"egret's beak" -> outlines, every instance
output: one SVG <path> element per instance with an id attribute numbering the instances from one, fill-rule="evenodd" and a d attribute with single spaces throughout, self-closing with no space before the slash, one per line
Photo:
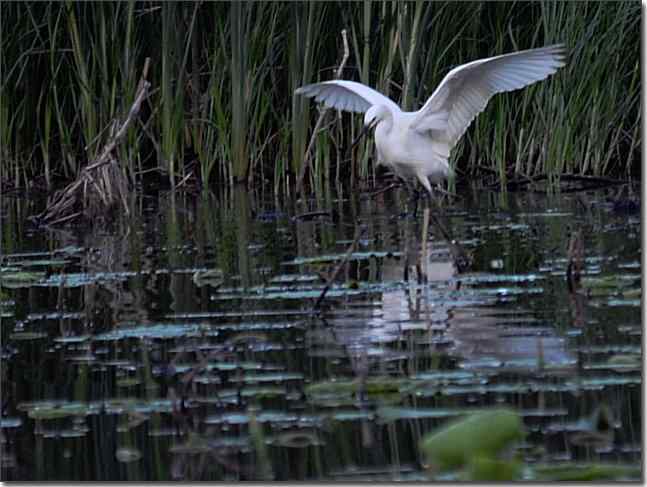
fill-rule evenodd
<path id="1" fill-rule="evenodd" d="M 364 126 L 362 130 L 351 144 L 351 150 L 359 143 L 363 136 L 367 134 L 371 129 L 375 127 L 379 120 L 376 119 L 369 124 Z"/>

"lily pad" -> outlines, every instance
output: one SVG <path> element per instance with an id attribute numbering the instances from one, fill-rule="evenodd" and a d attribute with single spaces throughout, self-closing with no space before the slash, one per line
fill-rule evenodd
<path id="1" fill-rule="evenodd" d="M 184 324 L 163 323 L 157 324 L 133 327 L 118 328 L 113 331 L 96 335 L 94 341 L 113 341 L 131 338 L 149 338 L 168 339 L 192 336 L 199 336 L 204 329 L 203 325 L 195 324 Z"/>
<path id="2" fill-rule="evenodd" d="M 640 355 L 636 354 L 624 354 L 622 355 L 615 355 L 609 358 L 606 362 L 587 364 L 582 367 L 585 369 L 603 369 L 614 370 L 619 372 L 624 371 L 632 371 L 641 370 L 642 366 L 642 359 Z"/>
<path id="3" fill-rule="evenodd" d="M 140 460 L 142 456 L 142 452 L 138 449 L 131 447 L 122 447 L 117 449 L 115 453 L 116 459 L 120 462 L 124 463 L 128 463 Z"/>
<path id="4" fill-rule="evenodd" d="M 323 444 L 323 442 L 315 432 L 307 430 L 298 430 L 285 432 L 268 439 L 269 443 L 274 446 L 290 448 L 305 448 L 309 446 L 319 446 Z"/>
<path id="5" fill-rule="evenodd" d="M 347 258 L 345 253 L 339 254 L 324 255 L 313 257 L 299 257 L 283 263 L 283 265 L 319 264 L 338 262 L 345 260 L 349 261 L 366 260 L 372 258 L 398 258 L 402 256 L 402 252 L 378 251 L 371 252 L 354 252 Z"/>
<path id="6" fill-rule="evenodd" d="M 29 410 L 28 415 L 31 419 L 38 420 L 51 420 L 64 418 L 74 416 L 84 416 L 90 414 L 93 410 L 85 403 L 71 403 L 61 405 L 57 404 L 49 406 L 35 407 Z"/>
<path id="7" fill-rule="evenodd" d="M 574 463 L 570 464 L 548 465 L 538 465 L 533 468 L 534 476 L 534 480 L 557 481 L 584 481 L 607 480 L 639 480 L 642 475 L 642 470 L 640 465 L 599 463 L 591 464 L 581 464 Z"/>
<path id="8" fill-rule="evenodd" d="M 342 395 L 363 392 L 370 394 L 377 394 L 399 392 L 402 380 L 396 380 L 386 377 L 384 378 L 375 378 L 362 382 L 357 380 L 349 381 L 345 380 L 333 381 L 329 381 L 312 384 L 307 386 L 305 391 L 308 396 L 335 395 Z"/>
<path id="9" fill-rule="evenodd" d="M 321 277 L 316 274 L 286 274 L 282 275 L 274 276 L 270 281 L 270 283 L 279 284 L 299 284 L 316 282 L 321 281 Z"/>
<path id="10" fill-rule="evenodd" d="M 60 259 L 36 259 L 32 260 L 13 261 L 11 264 L 15 266 L 19 266 L 23 268 L 30 267 L 46 267 L 44 266 L 59 267 L 64 266 L 70 263 L 70 260 Z"/>
<path id="11" fill-rule="evenodd" d="M 11 289 L 25 288 L 30 287 L 38 283 L 46 277 L 45 272 L 10 271 L 6 272 L 3 271 L 0 275 L 0 286 Z"/>
<path id="12" fill-rule="evenodd" d="M 17 332 L 13 333 L 9 336 L 10 340 L 21 341 L 27 341 L 40 339 L 48 337 L 47 333 L 43 332 Z"/>
<path id="13" fill-rule="evenodd" d="M 209 286 L 217 288 L 223 284 L 224 280 L 224 274 L 222 270 L 218 269 L 213 269 L 204 271 L 200 270 L 195 272 L 193 275 L 193 280 L 194 284 L 198 287 Z"/>

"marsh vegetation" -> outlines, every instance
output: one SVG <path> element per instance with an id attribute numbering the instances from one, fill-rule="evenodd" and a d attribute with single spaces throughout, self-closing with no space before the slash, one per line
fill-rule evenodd
<path id="1" fill-rule="evenodd" d="M 317 113 L 308 101 L 292 95 L 300 85 L 333 78 L 342 56 L 341 30 L 347 29 L 350 55 L 340 76 L 369 84 L 409 109 L 420 106 L 451 67 L 495 54 L 562 42 L 569 51 L 567 66 L 549 82 L 493 100 L 454 152 L 453 163 L 471 180 L 491 173 L 499 181 L 542 175 L 555 182 L 562 174 L 607 175 L 623 179 L 639 174 L 640 129 L 639 5 L 634 2 L 422 2 L 304 3 L 132 2 L 110 3 L 17 2 L 3 5 L 0 107 L 1 178 L 4 187 L 50 187 L 73 179 L 98 155 L 134 102 L 146 58 L 150 58 L 150 91 L 139 117 L 113 155 L 118 168 L 135 184 L 158 181 L 176 188 L 190 182 L 208 188 L 243 182 L 266 193 L 292 194 Z M 369 144 L 350 152 L 348 143 L 361 125 L 360 117 L 330 113 L 325 122 L 329 130 L 316 134 L 311 172 L 307 174 L 307 187 L 317 192 L 342 182 L 372 184 L 376 176 Z"/>

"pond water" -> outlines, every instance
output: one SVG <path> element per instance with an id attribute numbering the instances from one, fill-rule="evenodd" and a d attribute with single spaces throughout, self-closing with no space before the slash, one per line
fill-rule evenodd
<path id="1" fill-rule="evenodd" d="M 425 235 L 424 211 L 415 219 L 401 216 L 407 195 L 399 189 L 370 198 L 351 193 L 332 195 L 301 208 L 256 199 L 242 190 L 221 197 L 166 193 L 140 199 L 132 215 L 112 223 L 47 230 L 32 228 L 26 218 L 39 209 L 33 200 L 3 198 L 0 314 L 2 321 L 2 479 L 7 480 L 409 480 L 428 480 L 431 474 L 419 447 L 422 437 L 468 412 L 501 405 L 519 412 L 527 436 L 515 449 L 526 465 L 596 463 L 631 465 L 638 470 L 628 478 L 641 477 L 641 213 L 616 206 L 610 199 L 633 188 L 555 194 L 502 194 L 474 189 L 432 211 L 472 260 L 468 269 L 459 273 L 450 246 L 432 220 Z M 567 278 L 569 235 L 582 231 L 583 268 L 579 289 L 570 293 Z M 314 308 L 325 288 L 325 298 Z"/>

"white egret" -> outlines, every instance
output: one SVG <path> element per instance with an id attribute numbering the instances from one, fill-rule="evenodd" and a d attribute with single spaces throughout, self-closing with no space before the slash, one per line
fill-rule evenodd
<path id="1" fill-rule="evenodd" d="M 415 178 L 432 194 L 431 180 L 434 184 L 442 182 L 450 175 L 448 160 L 451 150 L 478 114 L 484 110 L 491 97 L 498 93 L 516 90 L 545 79 L 564 65 L 565 51 L 563 44 L 515 52 L 478 60 L 456 67 L 449 72 L 420 110 L 413 112 L 402 111 L 398 105 L 386 96 L 361 83 L 342 80 L 335 80 L 302 86 L 294 93 L 314 98 L 328 107 L 364 114 L 364 129 L 361 135 L 374 127 L 378 163 L 389 167 L 404 180 Z"/>

